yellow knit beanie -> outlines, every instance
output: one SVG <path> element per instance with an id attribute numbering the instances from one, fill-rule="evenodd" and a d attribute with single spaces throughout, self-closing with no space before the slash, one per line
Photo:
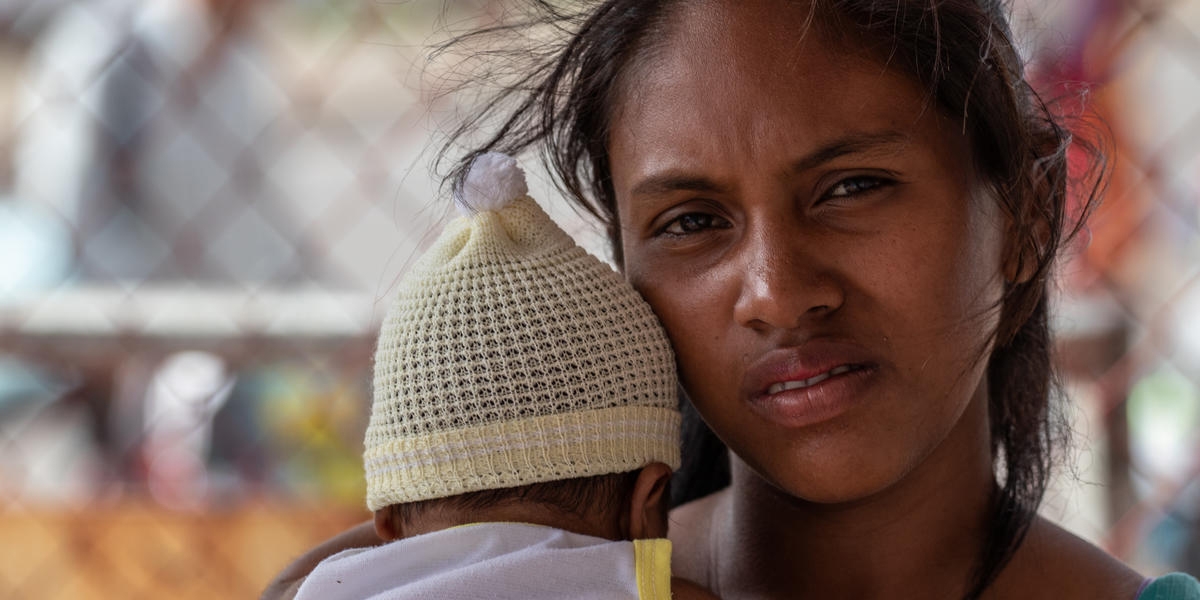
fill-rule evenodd
<path id="1" fill-rule="evenodd" d="M 439 239 L 403 279 L 380 332 L 375 359 L 373 407 L 365 438 L 366 505 L 373 511 L 389 505 L 540 482 L 629 471 L 657 461 L 679 468 L 679 425 L 674 358 L 665 334 L 648 305 L 620 275 L 578 246 L 528 196 L 523 174 L 512 157 L 488 153 L 476 159 L 456 201 L 464 215 L 448 224 Z"/>

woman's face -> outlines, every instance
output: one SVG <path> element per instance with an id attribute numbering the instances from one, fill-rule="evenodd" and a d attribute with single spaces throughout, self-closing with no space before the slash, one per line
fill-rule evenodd
<path id="1" fill-rule="evenodd" d="M 814 27 L 800 40 L 805 10 L 786 3 L 750 1 L 686 8 L 660 50 L 634 69 L 615 112 L 610 151 L 627 276 L 655 308 L 673 340 L 685 388 L 708 424 L 757 473 L 794 496 L 817 502 L 848 501 L 887 489 L 936 452 L 965 454 L 974 465 L 987 450 L 985 410 L 966 411 L 971 402 L 987 403 L 983 375 L 1002 287 L 1003 220 L 994 202 L 973 175 L 970 147 L 957 124 L 926 103 L 923 88 L 901 71 L 852 48 L 827 43 Z"/>

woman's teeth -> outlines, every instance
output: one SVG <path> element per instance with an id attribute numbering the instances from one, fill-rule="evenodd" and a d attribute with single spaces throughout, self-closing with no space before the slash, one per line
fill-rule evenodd
<path id="1" fill-rule="evenodd" d="M 852 371 L 853 367 L 848 365 L 844 365 L 805 380 L 781 382 L 770 386 L 767 391 L 768 395 L 775 394 L 784 391 L 806 388 L 821 382 L 831 377 Z"/>

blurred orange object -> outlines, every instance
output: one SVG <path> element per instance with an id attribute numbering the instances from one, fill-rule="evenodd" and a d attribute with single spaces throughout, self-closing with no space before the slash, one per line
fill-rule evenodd
<path id="1" fill-rule="evenodd" d="M 16 599 L 169 598 L 177 599 L 256 598 L 271 578 L 300 552 L 366 518 L 365 510 L 261 501 L 203 512 L 172 512 L 148 501 L 126 500 L 111 506 L 86 508 L 81 510 L 9 509 L 0 513 L 0 597 Z"/>

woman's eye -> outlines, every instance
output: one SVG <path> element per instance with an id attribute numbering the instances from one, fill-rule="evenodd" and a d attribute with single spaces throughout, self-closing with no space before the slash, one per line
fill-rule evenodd
<path id="1" fill-rule="evenodd" d="M 830 198 L 843 197 L 851 196 L 872 190 L 883 186 L 889 183 L 888 181 L 878 177 L 868 176 L 855 176 L 840 181 L 829 190 L 825 195 Z"/>
<path id="2" fill-rule="evenodd" d="M 715 215 L 704 213 L 688 213 L 679 216 L 671 221 L 661 230 L 662 234 L 678 236 L 686 235 L 712 229 L 722 229 L 728 227 L 728 223 L 723 219 Z"/>

